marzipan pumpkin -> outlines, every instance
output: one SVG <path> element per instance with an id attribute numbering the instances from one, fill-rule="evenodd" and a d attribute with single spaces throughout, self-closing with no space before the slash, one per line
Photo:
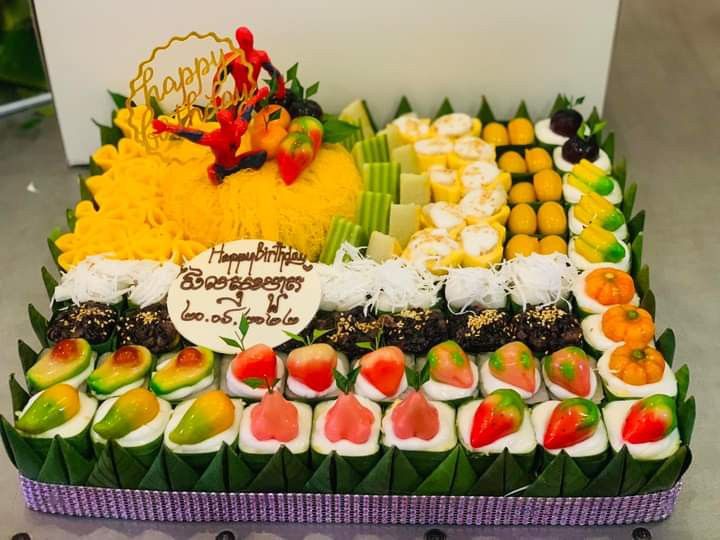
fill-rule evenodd
<path id="1" fill-rule="evenodd" d="M 666 366 L 665 360 L 661 353 L 656 349 L 649 346 L 641 347 L 637 347 L 626 344 L 614 350 L 611 355 L 609 366 L 611 371 L 619 378 L 628 384 L 637 385 L 641 385 L 655 383 L 661 380 Z"/>
<path id="2" fill-rule="evenodd" d="M 635 295 L 635 287 L 632 277 L 626 272 L 612 268 L 598 268 L 589 273 L 586 279 L 586 291 L 588 295 L 604 305 L 626 304 L 630 302 Z"/>
<path id="3" fill-rule="evenodd" d="M 654 337 L 654 323 L 651 315 L 645 310 L 635 306 L 625 304 L 611 307 L 603 314 L 602 321 L 602 325 L 603 333 L 610 339 L 617 342 L 623 342 L 637 346 L 643 346 L 649 343 Z"/>

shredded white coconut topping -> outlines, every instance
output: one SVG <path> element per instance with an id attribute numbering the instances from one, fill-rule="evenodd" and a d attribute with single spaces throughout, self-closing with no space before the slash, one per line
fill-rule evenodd
<path id="1" fill-rule="evenodd" d="M 555 304 L 561 301 L 566 301 L 579 274 L 578 270 L 566 255 L 558 253 L 543 255 L 535 253 L 528 256 L 519 256 L 504 262 L 501 266 L 500 271 L 505 278 L 507 289 L 513 300 L 524 308 L 528 305 L 538 305 L 543 306 Z"/>
<path id="2" fill-rule="evenodd" d="M 179 275 L 180 267 L 172 262 L 160 262 L 148 260 L 115 260 L 102 255 L 94 255 L 87 258 L 67 272 L 62 274 L 60 282 L 56 287 L 52 301 L 56 302 L 70 300 L 76 304 L 89 301 L 94 301 L 109 304 L 119 302 L 124 295 L 128 294 L 131 302 L 143 307 L 162 300 L 166 294 L 172 282 Z"/>
<path id="3" fill-rule="evenodd" d="M 321 279 L 323 295 L 321 309 L 345 311 L 361 305 L 367 310 L 394 311 L 410 308 L 428 308 L 437 303 L 440 290 L 443 284 L 443 279 L 426 271 L 420 270 L 399 258 L 390 259 L 382 263 L 366 258 L 359 249 L 348 244 L 344 243 L 338 251 L 332 265 L 317 264 Z"/>
<path id="4" fill-rule="evenodd" d="M 478 306 L 484 308 L 505 308 L 508 291 L 505 276 L 495 268 L 468 267 L 449 269 L 445 289 L 445 294 L 449 309 L 454 313 L 462 313 L 466 311 L 472 306 Z"/>

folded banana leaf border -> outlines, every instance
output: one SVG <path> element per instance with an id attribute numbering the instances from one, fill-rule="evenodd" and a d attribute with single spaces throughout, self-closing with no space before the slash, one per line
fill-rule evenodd
<path id="1" fill-rule="evenodd" d="M 457 496 L 597 497 L 612 497 L 664 492 L 676 485 L 691 463 L 690 443 L 695 419 L 695 398 L 688 397 L 689 369 L 684 365 L 675 372 L 678 383 L 677 407 L 682 446 L 674 455 L 662 461 L 644 462 L 634 459 L 626 449 L 597 458 L 590 465 L 584 458 L 576 459 L 562 452 L 556 456 L 542 455 L 540 450 L 529 455 L 515 456 L 506 451 L 498 455 L 484 456 L 467 452 L 460 444 L 444 455 L 434 470 L 416 470 L 417 453 L 405 453 L 393 447 L 385 450 L 370 469 L 358 471 L 349 461 L 334 452 L 315 462 L 306 455 L 296 456 L 283 447 L 258 468 L 249 466 L 236 447 L 224 445 L 208 462 L 200 465 L 160 447 L 153 459 L 140 459 L 112 441 L 95 456 L 87 431 L 72 439 L 55 438 L 43 445 L 34 444 L 15 430 L 11 422 L 0 416 L 0 433 L 9 457 L 24 478 L 42 483 L 136 490 L 270 493 L 303 493 L 388 495 Z M 650 269 L 642 260 L 645 216 L 644 209 L 632 215 L 638 184 L 628 183 L 626 163 L 622 160 L 614 163 L 613 174 L 624 190 L 622 210 L 627 220 L 632 254 L 632 273 L 644 308 L 654 316 L 656 308 L 655 297 L 650 287 Z M 33 305 L 28 310 L 30 321 L 41 347 L 49 346 L 46 334 L 48 321 Z M 674 331 L 668 328 L 656 338 L 656 345 L 672 367 L 676 342 Z M 30 396 L 12 374 L 9 381 L 14 415 L 27 403 Z M 17 344 L 22 368 L 25 373 L 37 359 L 37 353 L 21 339 Z M 116 144 L 123 134 L 117 127 L 99 125 L 102 144 Z M 43 266 L 41 273 L 48 296 L 52 296 L 58 280 Z M 59 251 L 54 241 L 63 233 L 58 227 L 48 236 L 48 246 L 56 264 Z M 488 101 L 483 97 L 478 117 L 484 122 L 495 120 Z M 614 162 L 614 136 L 611 132 L 601 144 Z M 412 111 L 409 101 L 403 96 L 395 116 Z M 82 175 L 79 182 L 82 199 L 93 200 Z M 447 97 L 434 117 L 454 111 Z M 74 212 L 69 208 L 66 212 L 67 228 L 72 231 L 75 223 Z M 124 107 L 125 97 L 110 93 L 116 107 Z M 514 116 L 530 118 L 523 101 Z M 103 172 L 90 160 L 90 174 Z M 588 121 L 599 122 L 598 112 L 594 109 Z M 562 96 L 557 96 L 552 111 L 561 106 Z"/>

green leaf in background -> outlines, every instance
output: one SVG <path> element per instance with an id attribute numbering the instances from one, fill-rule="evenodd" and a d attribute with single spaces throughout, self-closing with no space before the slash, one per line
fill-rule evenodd
<path id="1" fill-rule="evenodd" d="M 127 101 L 128 97 L 108 90 L 108 92 L 114 104 L 116 109 L 121 109 L 126 108 Z"/>
<path id="2" fill-rule="evenodd" d="M 615 136 L 614 132 L 610 132 L 602 143 L 601 148 L 605 151 L 609 158 L 612 163 L 614 161 L 615 149 Z"/>
<path id="3" fill-rule="evenodd" d="M 325 457 L 313 473 L 304 486 L 304 491 L 312 493 L 334 493 L 333 481 L 334 457 L 337 454 L 333 451 Z"/>
<path id="4" fill-rule="evenodd" d="M 605 496 L 616 496 L 620 493 L 628 452 L 627 447 L 623 446 L 620 452 L 613 456 L 602 471 L 594 478 L 590 482 L 581 495 L 590 497 Z"/>
<path id="5" fill-rule="evenodd" d="M 410 494 L 414 492 L 422 481 L 422 478 L 401 451 L 395 451 L 393 458 L 391 489 L 391 494 Z"/>
<path id="6" fill-rule="evenodd" d="M 635 278 L 637 293 L 641 298 L 650 287 L 650 273 L 648 265 L 644 265 L 638 269 L 634 277 Z"/>
<path id="7" fill-rule="evenodd" d="M 679 404 L 678 413 L 678 427 L 682 441 L 687 445 L 689 445 L 692 437 L 696 415 L 696 406 L 695 397 L 691 395 L 691 397 Z"/>
<path id="8" fill-rule="evenodd" d="M 627 164 L 625 159 L 615 161 L 612 171 L 612 176 L 617 180 L 622 190 L 626 189 L 625 188 L 627 175 Z"/>
<path id="9" fill-rule="evenodd" d="M 66 209 L 66 221 L 68 228 L 69 231 L 74 231 L 76 220 L 76 218 L 75 213 L 73 209 Z"/>
<path id="10" fill-rule="evenodd" d="M 320 83 L 318 81 L 313 84 L 307 88 L 305 95 L 306 99 L 308 99 L 316 94 L 319 90 Z"/>
<path id="11" fill-rule="evenodd" d="M 677 397 L 676 397 L 678 404 L 684 402 L 686 398 L 690 382 L 690 374 L 688 366 L 685 364 L 678 369 L 675 373 L 675 377 L 677 382 Z"/>
<path id="12" fill-rule="evenodd" d="M 18 340 L 18 351 L 24 374 L 34 365 L 38 357 L 38 353 L 37 353 L 28 345 L 22 340 Z"/>
<path id="13" fill-rule="evenodd" d="M 632 242 L 631 247 L 632 263 L 632 267 L 635 272 L 642 267 L 643 251 L 643 245 L 644 233 L 640 233 Z"/>
<path id="14" fill-rule="evenodd" d="M 646 215 L 645 210 L 641 210 L 631 219 L 627 223 L 627 227 L 629 232 L 629 236 L 631 240 L 635 238 L 638 234 L 644 230 L 645 220 Z"/>
<path id="15" fill-rule="evenodd" d="M 75 448 L 65 440 L 58 437 L 59 445 L 62 455 L 65 468 L 68 474 L 69 482 L 73 485 L 84 485 L 94 466 L 94 460 L 90 460 L 81 455 Z"/>
<path id="16" fill-rule="evenodd" d="M 244 489 L 250 482 L 254 476 L 254 474 L 238 454 L 233 448 L 228 448 L 227 459 L 227 482 L 228 490 L 232 492 L 236 492 Z"/>
<path id="17" fill-rule="evenodd" d="M 415 492 L 416 495 L 439 495 L 446 494 L 450 492 L 454 484 L 456 471 L 461 450 L 460 446 L 456 446 L 455 448 L 439 466 L 429 475 L 425 479 L 418 487 Z M 472 469 L 469 463 L 467 463 L 468 467 Z"/>
<path id="18" fill-rule="evenodd" d="M 69 484 L 70 480 L 66 469 L 64 465 L 64 459 L 59 445 L 60 437 L 56 436 L 52 442 L 44 462 L 38 474 L 37 480 L 44 483 L 63 484 Z"/>
<path id="19" fill-rule="evenodd" d="M 171 490 L 184 491 L 191 490 L 197 482 L 199 475 L 193 468 L 172 452 L 163 446 L 160 452 L 142 480 L 139 485 L 139 489 L 158 490 Z"/>
<path id="20" fill-rule="evenodd" d="M 41 269 L 41 274 L 42 278 L 46 291 L 49 300 L 51 300 L 54 294 L 55 289 L 58 284 L 58 282 L 53 275 L 49 272 L 44 265 Z"/>
<path id="21" fill-rule="evenodd" d="M 505 485 L 505 453 L 494 456 L 494 460 L 491 463 L 480 476 L 476 482 L 470 489 L 468 493 L 470 495 L 502 496 L 506 494 Z"/>
<path id="22" fill-rule="evenodd" d="M 490 123 L 495 121 L 495 117 L 492 111 L 488 101 L 483 94 L 480 108 L 477 114 L 478 119 L 480 120 L 483 125 Z"/>
<path id="23" fill-rule="evenodd" d="M 681 474 L 686 468 L 686 460 L 690 459 L 688 447 L 683 445 L 678 450 L 673 456 L 669 457 L 641 489 L 642 493 L 650 493 L 669 489 L 674 486 Z"/>
<path id="24" fill-rule="evenodd" d="M 58 261 L 59 258 L 62 253 L 55 243 L 55 239 L 48 237 L 47 242 L 48 248 L 52 259 L 56 266 L 58 270 L 62 272 L 63 270 Z"/>
<path id="25" fill-rule="evenodd" d="M 527 489 L 524 493 L 525 496 L 549 497 L 570 496 L 578 496 L 589 483 L 588 479 L 573 459 L 563 450 L 558 454 L 539 476 Z"/>
<path id="26" fill-rule="evenodd" d="M 18 432 L 11 423 L 6 420 L 4 416 L 0 415 L 0 427 L 4 444 L 8 450 L 8 454 L 16 467 L 24 476 L 33 480 L 37 478 L 43 464 L 43 460 L 40 456 L 27 442 Z"/>
<path id="27" fill-rule="evenodd" d="M 80 192 L 80 196 L 81 200 L 86 200 L 94 202 L 94 200 L 91 192 L 87 185 L 87 178 L 82 175 L 78 175 L 78 183 Z M 92 160 L 90 167 L 90 174 L 103 174 L 103 172 Z M 98 171 L 93 171 L 93 166 L 100 170 Z"/>
<path id="28" fill-rule="evenodd" d="M 211 461 L 196 483 L 193 488 L 194 491 L 213 492 L 220 492 L 228 490 L 227 481 L 227 462 L 228 448 L 227 444 L 223 443 L 222 447 L 216 454 Z"/>
<path id="29" fill-rule="evenodd" d="M 352 493 L 356 485 L 361 481 L 362 477 L 350 463 L 343 457 L 336 454 L 333 461 L 335 468 L 335 483 L 334 488 L 337 493 Z"/>
<path id="30" fill-rule="evenodd" d="M 622 210 L 626 220 L 628 223 L 631 219 L 633 209 L 636 198 L 638 188 L 637 183 L 634 182 L 625 188 L 622 204 Z"/>
<path id="31" fill-rule="evenodd" d="M 527 106 L 524 100 L 522 100 L 519 105 L 517 109 L 513 118 L 524 118 L 530 120 L 531 118 L 528 111 Z"/>
<path id="32" fill-rule="evenodd" d="M 309 479 L 312 473 L 306 464 L 296 455 L 283 446 L 280 451 L 283 458 L 283 474 L 285 481 L 284 491 L 293 493 L 302 491 L 305 485 Z"/>
<path id="33" fill-rule="evenodd" d="M 16 413 L 22 410 L 30 399 L 28 392 L 16 381 L 14 373 L 9 376 L 9 382 L 10 394 L 12 402 L 13 412 Z"/>
<path id="34" fill-rule="evenodd" d="M 275 453 L 265 466 L 250 483 L 247 489 L 251 492 L 284 492 L 285 486 L 283 456 L 283 451 Z"/>
<path id="35" fill-rule="evenodd" d="M 90 156 L 89 161 L 89 172 L 90 176 L 101 175 L 105 172 L 103 170 Z M 85 188 L 89 199 L 86 199 L 83 195 L 82 189 L 85 182 L 81 182 L 81 198 L 84 200 L 91 200 L 92 196 L 89 192 L 85 186 Z"/>
<path id="36" fill-rule="evenodd" d="M 449 494 L 459 496 L 467 494 L 477 480 L 477 476 L 467 457 L 465 450 L 459 445 L 457 447 L 458 455 L 453 482 Z"/>
<path id="37" fill-rule="evenodd" d="M 29 91 L 47 90 L 47 84 L 38 45 L 37 45 L 29 6 L 29 2 L 21 0 L 5 0 L 0 11 L 1 24 L 0 29 L 0 82 L 5 87 L 12 88 L 16 92 L 7 92 L 8 97 L 13 100 L 22 97 L 26 97 Z"/>
<path id="38" fill-rule="evenodd" d="M 100 139 L 101 145 L 111 145 L 116 146 L 118 142 L 123 136 L 122 131 L 118 127 L 114 126 L 108 126 L 101 124 L 94 120 L 93 119 L 93 123 L 98 127 L 100 134 Z"/>
<path id="39" fill-rule="evenodd" d="M 655 296 L 652 290 L 647 290 L 643 296 L 640 302 L 640 307 L 641 307 L 648 311 L 653 318 L 655 317 L 656 309 L 656 301 Z"/>
<path id="40" fill-rule="evenodd" d="M 562 94 L 558 94 L 555 99 L 552 106 L 550 111 L 548 117 L 552 117 L 553 114 L 568 107 L 568 102 L 566 97 Z"/>
<path id="41" fill-rule="evenodd" d="M 402 96 L 399 104 L 392 119 L 398 118 L 400 116 L 413 112 L 412 107 L 409 101 L 406 96 Z"/>
<path id="42" fill-rule="evenodd" d="M 672 367 L 676 348 L 676 340 L 674 332 L 671 328 L 667 328 L 656 340 L 656 347 L 662 354 L 668 364 Z"/>
<path id="43" fill-rule="evenodd" d="M 28 304 L 28 313 L 31 325 L 36 336 L 43 347 L 48 347 L 47 330 L 48 321 L 32 304 Z"/>
<path id="44" fill-rule="evenodd" d="M 657 467 L 656 462 L 642 462 L 635 459 L 628 453 L 626 458 L 622 481 L 618 495 L 623 496 L 633 495 L 637 494 L 646 483 L 648 478 L 648 469 Z"/>
<path id="45" fill-rule="evenodd" d="M 591 113 L 586 122 L 587 124 L 591 129 L 597 124 L 601 121 L 598 111 L 596 107 L 593 107 Z"/>
<path id="46" fill-rule="evenodd" d="M 446 96 L 436 113 L 433 119 L 436 119 L 444 115 L 450 114 L 454 112 L 454 110 L 448 98 Z"/>
<path id="47" fill-rule="evenodd" d="M 328 117 L 323 120 L 323 141 L 327 143 L 339 143 L 358 132 L 360 129 L 359 125 L 352 124 L 334 117 Z"/>
<path id="48" fill-rule="evenodd" d="M 371 494 L 382 495 L 389 494 L 391 485 L 392 475 L 392 467 L 393 457 L 397 450 L 393 447 L 385 452 L 381 458 L 361 481 L 355 487 L 354 492 L 361 494 Z"/>
<path id="49" fill-rule="evenodd" d="M 285 78 L 287 82 L 290 82 L 296 79 L 299 66 L 299 62 L 298 64 L 297 62 L 287 70 Z"/>
<path id="50" fill-rule="evenodd" d="M 163 451 L 161 450 L 143 478 L 139 484 L 138 489 L 145 490 L 150 490 L 167 491 L 171 489 L 165 468 Z"/>
<path id="51" fill-rule="evenodd" d="M 147 469 L 133 456 L 125 449 L 118 445 L 116 441 L 111 440 L 104 448 L 87 480 L 89 486 L 128 489 L 137 489 L 147 473 Z"/>

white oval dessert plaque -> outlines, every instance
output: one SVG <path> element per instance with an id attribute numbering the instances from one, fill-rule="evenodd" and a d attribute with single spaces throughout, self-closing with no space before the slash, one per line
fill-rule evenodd
<path id="1" fill-rule="evenodd" d="M 263 240 L 237 240 L 212 247 L 184 264 L 179 275 L 169 289 L 167 302 L 170 318 L 181 335 L 194 344 L 204 346 L 220 353 L 235 353 L 239 350 L 226 341 L 238 341 L 239 324 L 244 314 L 249 324 L 243 344 L 246 348 L 259 343 L 274 347 L 290 339 L 284 332 L 300 333 L 310 322 L 318 310 L 321 299 L 321 283 L 314 266 L 301 252 L 278 242 Z"/>

